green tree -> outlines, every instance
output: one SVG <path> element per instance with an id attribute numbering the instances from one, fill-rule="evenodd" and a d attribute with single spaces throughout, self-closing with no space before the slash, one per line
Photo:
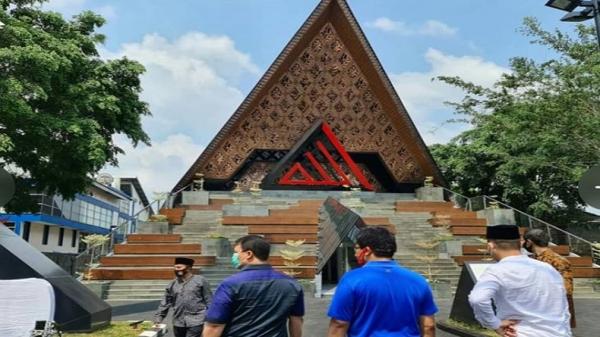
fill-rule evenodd
<path id="1" fill-rule="evenodd" d="M 447 144 L 431 146 L 431 151 L 448 180 L 457 191 L 471 195 L 485 194 L 496 195 L 513 206 L 555 223 L 564 225 L 580 216 L 583 205 L 577 193 L 578 180 L 586 169 L 600 162 L 600 53 L 597 48 L 593 26 L 577 25 L 576 34 L 569 35 L 558 30 L 551 32 L 543 30 L 536 19 L 526 18 L 521 32 L 533 39 L 532 43 L 544 45 L 557 54 L 557 58 L 540 63 L 525 57 L 512 58 L 510 62 L 511 73 L 506 74 L 491 88 L 484 88 L 456 77 L 439 77 L 440 80 L 463 89 L 467 94 L 461 102 L 449 103 L 461 117 L 457 120 L 470 123 L 473 128 L 462 133 Z"/>
<path id="2" fill-rule="evenodd" d="M 148 105 L 139 98 L 141 90 L 139 77 L 144 71 L 143 65 L 127 59 L 104 60 L 99 57 L 97 46 L 105 41 L 105 36 L 95 31 L 106 22 L 103 18 L 87 10 L 67 21 L 59 13 L 44 11 L 39 7 L 43 0 L 0 0 L 0 22 L 4 23 L 0 30 L 0 165 L 16 167 L 24 172 L 17 177 L 18 196 L 8 205 L 9 209 L 18 211 L 27 206 L 24 176 L 32 179 L 36 189 L 71 197 L 85 190 L 91 181 L 91 176 L 107 164 L 117 165 L 116 156 L 124 151 L 113 143 L 112 135 L 123 134 L 135 145 L 141 142 L 149 145 L 149 138 L 141 127 L 141 117 L 149 114 Z"/>

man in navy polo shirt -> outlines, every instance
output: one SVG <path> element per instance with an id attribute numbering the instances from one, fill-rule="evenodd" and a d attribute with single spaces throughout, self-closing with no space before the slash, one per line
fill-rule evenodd
<path id="1" fill-rule="evenodd" d="M 232 257 L 232 264 L 237 268 L 243 267 L 240 272 L 224 280 L 216 290 L 211 304 L 206 315 L 203 337 L 288 337 L 288 328 L 290 337 L 301 337 L 304 311 L 304 298 L 301 286 L 292 278 L 273 269 L 267 262 L 270 252 L 270 244 L 261 237 L 254 235 L 248 235 L 237 240 L 234 246 L 235 253 Z"/>
<path id="2" fill-rule="evenodd" d="M 346 273 L 338 285 L 328 313 L 331 318 L 328 337 L 392 337 L 435 337 L 435 324 L 434 315 L 438 310 L 434 302 L 431 290 L 427 282 L 421 275 L 400 266 L 392 259 L 397 247 L 394 236 L 384 227 L 368 227 L 359 231 L 355 248 L 355 254 L 358 264 L 364 266 Z"/>

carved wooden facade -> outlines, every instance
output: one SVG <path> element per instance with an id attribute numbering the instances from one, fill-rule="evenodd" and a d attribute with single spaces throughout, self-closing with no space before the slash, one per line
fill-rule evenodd
<path id="1" fill-rule="evenodd" d="M 421 183 L 426 176 L 434 176 L 438 184 L 443 184 L 443 179 L 420 137 L 347 6 L 344 0 L 323 0 L 256 87 L 176 187 L 182 188 L 194 173 L 203 173 L 207 180 L 222 181 L 233 180 L 246 181 L 263 178 L 273 165 L 248 163 L 248 158 L 258 149 L 287 151 L 299 140 L 315 121 L 322 120 L 330 125 L 335 134 L 349 153 L 376 154 L 395 183 Z M 380 183 L 367 168 L 365 173 L 376 186 Z M 244 167 L 252 169 L 242 173 Z"/>

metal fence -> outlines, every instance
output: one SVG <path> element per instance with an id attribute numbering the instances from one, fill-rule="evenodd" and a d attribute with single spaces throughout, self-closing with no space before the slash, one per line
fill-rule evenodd
<path id="1" fill-rule="evenodd" d="M 453 203 L 454 203 L 455 207 L 460 208 L 471 211 L 472 210 L 471 199 L 471 198 L 465 196 L 445 188 L 443 188 L 444 194 L 444 199 Z"/>
<path id="2" fill-rule="evenodd" d="M 570 251 L 580 256 L 587 256 L 592 257 L 593 263 L 600 265 L 600 243 L 593 243 L 580 237 L 517 209 L 490 196 L 484 196 L 468 197 L 452 191 L 443 187 L 444 191 L 444 200 L 455 203 L 455 206 L 462 208 L 469 211 L 480 211 L 491 207 L 494 208 L 509 209 L 513 210 L 516 226 L 530 228 L 541 229 L 547 232 L 550 238 L 550 242 L 557 245 L 569 245 Z"/>
<path id="3" fill-rule="evenodd" d="M 127 233 L 129 225 L 129 222 L 125 222 L 114 228 L 104 237 L 104 242 L 97 244 L 89 244 L 87 248 L 75 257 L 74 266 L 74 271 L 77 276 L 83 276 L 88 269 L 95 266 L 99 262 L 100 258 L 107 255 L 112 252 L 115 244 L 118 244 L 126 240 Z"/>
<path id="4" fill-rule="evenodd" d="M 96 244 L 89 244 L 85 250 L 84 250 L 75 257 L 74 266 L 75 276 L 84 277 L 85 279 L 85 273 L 91 268 L 97 265 L 102 257 L 106 256 L 112 253 L 115 245 L 126 241 L 128 233 L 130 234 L 135 226 L 130 226 L 130 221 L 121 222 L 118 226 L 112 228 L 110 232 L 103 237 L 103 242 Z M 156 200 L 151 203 L 136 213 L 133 217 L 133 222 L 137 224 L 138 217 L 149 209 L 160 205 L 160 200 Z"/>

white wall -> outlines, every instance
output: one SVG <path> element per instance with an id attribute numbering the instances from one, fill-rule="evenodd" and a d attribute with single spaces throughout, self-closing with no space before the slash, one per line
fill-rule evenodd
<path id="1" fill-rule="evenodd" d="M 47 246 L 42 244 L 44 224 L 40 223 L 31 223 L 29 238 L 28 242 L 33 246 L 42 252 L 70 253 L 73 254 L 78 252 L 79 240 L 79 233 L 77 233 L 76 244 L 74 248 L 71 245 L 72 234 L 73 230 L 65 228 L 64 230 L 63 243 L 62 247 L 58 245 L 59 233 L 59 226 L 49 225 L 49 233 Z M 20 229 L 22 233 L 25 225 L 25 224 L 23 222 Z"/>
<path id="2" fill-rule="evenodd" d="M 132 184 L 132 192 L 134 201 L 133 206 L 133 213 L 134 215 L 143 210 L 145 206 L 144 206 L 138 193 L 136 189 L 135 189 Z M 147 220 L 149 216 L 149 212 L 146 209 L 137 216 L 137 219 L 141 221 L 145 221 Z"/>
<path id="3" fill-rule="evenodd" d="M 121 199 L 96 187 L 91 187 L 88 189 L 88 193 L 90 193 L 92 197 L 103 201 L 114 206 L 114 207 L 119 208 L 119 203 Z"/>

